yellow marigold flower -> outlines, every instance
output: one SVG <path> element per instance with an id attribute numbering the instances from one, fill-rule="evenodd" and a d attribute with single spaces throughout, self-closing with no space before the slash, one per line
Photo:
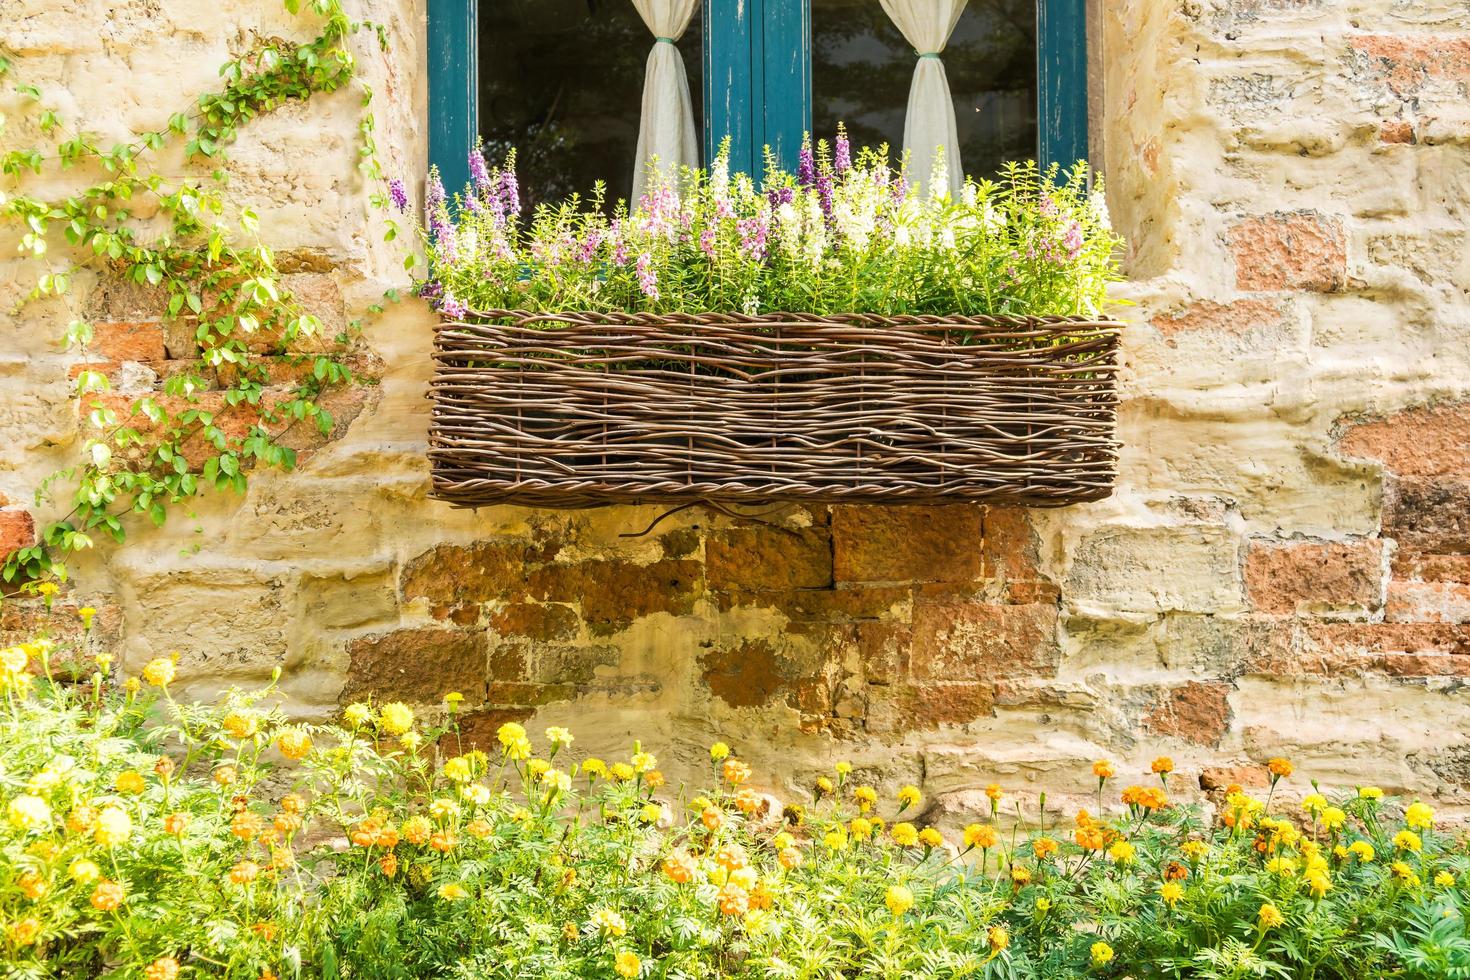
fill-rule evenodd
<path id="1" fill-rule="evenodd" d="M 145 980 L 175 980 L 178 976 L 180 967 L 178 961 L 172 957 L 160 957 L 146 967 L 143 975 Z"/>
<path id="2" fill-rule="evenodd" d="M 877 802 L 877 795 L 876 791 L 872 786 L 857 786 L 853 791 L 854 800 L 858 803 L 861 812 L 866 813 Z"/>
<path id="3" fill-rule="evenodd" d="M 1258 923 L 1263 930 L 1279 927 L 1284 921 L 1284 917 L 1278 908 L 1270 903 L 1265 903 L 1258 909 Z"/>
<path id="4" fill-rule="evenodd" d="M 1091 961 L 1094 966 L 1100 967 L 1110 962 L 1114 957 L 1114 950 L 1106 941 L 1096 941 L 1091 945 L 1090 950 Z"/>
<path id="5" fill-rule="evenodd" d="M 906 822 L 901 822 L 894 825 L 890 831 L 893 841 L 903 847 L 912 847 L 918 844 L 918 833 L 913 824 Z"/>
<path id="6" fill-rule="evenodd" d="M 998 841 L 998 835 L 994 827 L 981 824 L 972 824 L 965 827 L 963 831 L 963 839 L 967 848 L 978 847 L 982 849 L 987 849 L 994 846 Z"/>
<path id="7" fill-rule="evenodd" d="M 992 951 L 997 953 L 1005 949 L 1009 943 L 1009 935 L 1006 929 L 1002 926 L 997 925 L 990 928 L 987 933 L 987 943 Z"/>
<path id="8" fill-rule="evenodd" d="M 1108 850 L 1109 858 L 1117 863 L 1124 864 L 1132 862 L 1135 858 L 1136 852 L 1135 846 L 1125 839 L 1119 839 L 1112 844 Z"/>
<path id="9" fill-rule="evenodd" d="M 729 759 L 724 762 L 722 775 L 725 781 L 733 785 L 740 785 L 747 781 L 752 773 L 750 767 L 741 761 L 734 759 Z"/>
<path id="10" fill-rule="evenodd" d="M 444 797 L 439 797 L 430 802 L 429 814 L 436 820 L 447 821 L 455 819 L 460 813 L 460 806 L 452 800 Z"/>
<path id="11" fill-rule="evenodd" d="M 1344 826 L 1346 819 L 1346 813 L 1340 808 L 1333 806 L 1328 806 L 1322 811 L 1320 818 L 1325 829 L 1332 831 L 1340 829 Z"/>
<path id="12" fill-rule="evenodd" d="M 728 870 L 728 881 L 747 891 L 751 891 L 756 887 L 758 872 L 753 868 L 747 866 Z"/>
<path id="13" fill-rule="evenodd" d="M 460 787 L 461 797 L 473 806 L 487 806 L 491 800 L 492 794 L 489 788 L 478 782 Z"/>
<path id="14" fill-rule="evenodd" d="M 277 746 L 282 755 L 289 760 L 298 761 L 309 755 L 312 749 L 312 741 L 309 735 L 304 731 L 293 729 L 282 732 L 277 739 Z"/>
<path id="15" fill-rule="evenodd" d="M 129 839 L 132 829 L 131 819 L 125 811 L 117 807 L 108 806 L 99 813 L 93 832 L 95 840 L 101 845 L 111 847 L 124 843 Z"/>
<path id="16" fill-rule="evenodd" d="M 220 767 L 213 772 L 213 779 L 216 784 L 223 787 L 232 785 L 238 780 L 238 773 L 234 766 L 226 765 Z"/>
<path id="17" fill-rule="evenodd" d="M 643 822 L 651 825 L 657 823 L 660 819 L 662 815 L 662 807 L 656 803 L 649 803 L 644 805 L 640 812 L 640 817 Z"/>
<path id="18" fill-rule="evenodd" d="M 545 759 L 536 758 L 528 761 L 526 768 L 528 773 L 533 777 L 539 777 L 552 768 L 551 763 Z"/>
<path id="19" fill-rule="evenodd" d="M 918 788 L 912 785 L 905 785 L 898 791 L 897 796 L 901 810 L 913 806 L 917 806 L 921 800 L 922 796 Z"/>
<path id="20" fill-rule="evenodd" d="M 985 792 L 988 798 L 993 802 L 997 802 L 1003 797 L 1003 791 L 999 784 L 992 783 L 985 786 Z"/>
<path id="21" fill-rule="evenodd" d="M 853 772 L 853 766 L 850 762 L 844 761 L 840 761 L 835 764 L 834 771 L 841 777 L 845 777 Z"/>
<path id="22" fill-rule="evenodd" d="M 1038 859 L 1043 860 L 1058 852 L 1059 846 L 1057 841 L 1048 837 L 1039 837 L 1031 842 L 1032 846 L 1033 852 Z"/>
<path id="23" fill-rule="evenodd" d="M 96 654 L 93 659 L 99 670 L 104 673 L 107 673 L 114 658 L 111 654 Z"/>
<path id="24" fill-rule="evenodd" d="M 934 828 L 930 827 L 920 831 L 919 836 L 919 842 L 928 848 L 937 848 L 942 846 L 944 842 L 941 832 Z"/>
<path id="25" fill-rule="evenodd" d="M 1023 886 L 1030 882 L 1032 875 L 1029 869 L 1022 865 L 1013 863 L 1010 868 L 1010 876 L 1014 884 L 1018 886 Z"/>
<path id="26" fill-rule="evenodd" d="M 784 848 L 793 846 L 795 843 L 795 837 L 790 833 L 783 830 L 774 835 L 771 839 L 771 844 L 774 849 L 779 850 Z"/>
<path id="27" fill-rule="evenodd" d="M 1268 760 L 1267 766 L 1270 773 L 1274 779 L 1286 778 L 1293 774 L 1294 769 L 1293 765 L 1288 759 L 1281 757 L 1274 757 Z"/>
<path id="28" fill-rule="evenodd" d="M 857 817 L 852 820 L 849 825 L 849 829 L 853 838 L 859 841 L 864 841 L 870 838 L 873 833 L 873 826 L 870 820 L 863 817 Z"/>
<path id="29" fill-rule="evenodd" d="M 914 905 L 914 896 L 909 889 L 901 885 L 891 885 L 886 889 L 884 901 L 887 908 L 895 916 L 901 916 Z"/>
<path id="30" fill-rule="evenodd" d="M 1092 768 L 1094 775 L 1103 780 L 1114 777 L 1116 773 L 1115 767 L 1111 761 L 1103 760 L 1098 760 L 1093 763 Z"/>
<path id="31" fill-rule="evenodd" d="M 1326 798 L 1319 793 L 1312 793 L 1303 798 L 1301 805 L 1304 810 L 1315 815 L 1328 805 Z"/>
<path id="32" fill-rule="evenodd" d="M 526 739 L 527 733 L 523 726 L 514 722 L 508 722 L 497 728 L 497 739 L 503 747 L 509 747 L 516 742 Z"/>
<path id="33" fill-rule="evenodd" d="M 173 660 L 168 658 L 155 658 L 145 665 L 142 672 L 142 678 L 152 686 L 164 688 L 176 678 L 176 666 Z"/>
<path id="34" fill-rule="evenodd" d="M 1181 851 L 1190 861 L 1197 861 L 1207 853 L 1209 845 L 1203 841 L 1197 840 L 1190 840 L 1181 845 Z"/>
<path id="35" fill-rule="evenodd" d="M 1404 830 L 1397 833 L 1392 839 L 1395 846 L 1400 849 L 1416 852 L 1420 851 L 1422 847 L 1422 842 L 1420 836 L 1413 832 L 1408 830 Z"/>
<path id="36" fill-rule="evenodd" d="M 1323 870 L 1315 870 L 1307 873 L 1304 879 L 1314 897 L 1319 898 L 1323 897 L 1332 887 L 1330 876 Z"/>
<path id="37" fill-rule="evenodd" d="M 367 704 L 360 702 L 355 702 L 348 705 L 343 712 L 343 717 L 347 724 L 354 728 L 362 727 L 369 723 L 373 716 L 370 708 Z"/>
<path id="38" fill-rule="evenodd" d="M 550 726 L 544 730 L 545 737 L 551 745 L 564 748 L 570 746 L 574 740 L 574 736 L 567 728 L 560 726 Z"/>
<path id="39" fill-rule="evenodd" d="M 25 896 L 32 901 L 39 900 L 49 891 L 49 886 L 44 877 L 34 870 L 27 870 L 16 878 L 17 886 Z"/>
<path id="40" fill-rule="evenodd" d="M 222 719 L 221 725 L 230 736 L 238 740 L 242 740 L 252 737 L 257 733 L 259 726 L 259 718 L 252 712 L 231 711 Z"/>
<path id="41" fill-rule="evenodd" d="M 1049 911 L 1052 906 L 1052 903 L 1050 899 L 1045 897 L 1036 898 L 1035 907 L 1039 912 L 1045 913 Z"/>
<path id="42" fill-rule="evenodd" d="M 1265 866 L 1268 872 L 1284 877 L 1290 877 L 1295 875 L 1298 869 L 1298 865 L 1296 861 L 1290 858 L 1277 856 L 1269 860 Z"/>
<path id="43" fill-rule="evenodd" d="M 143 793 L 146 789 L 146 780 L 142 774 L 134 770 L 128 770 L 121 773 L 116 777 L 115 786 L 117 792 L 127 795 L 137 795 Z"/>
<path id="44" fill-rule="evenodd" d="M 1390 866 L 1391 872 L 1398 878 L 1410 886 L 1417 886 L 1421 881 L 1410 865 L 1402 861 L 1393 861 Z"/>
<path id="45" fill-rule="evenodd" d="M 113 911 L 121 905 L 125 896 L 122 886 L 117 883 L 103 878 L 97 884 L 90 897 L 90 904 L 99 911 Z"/>
<path id="46" fill-rule="evenodd" d="M 461 900 L 468 897 L 468 892 L 463 886 L 457 883 L 447 883 L 440 886 L 437 891 L 438 896 L 443 900 L 452 902 Z"/>
<path id="47" fill-rule="evenodd" d="M 1167 756 L 1160 756 L 1151 762 L 1151 771 L 1156 774 L 1161 775 L 1166 775 L 1170 773 L 1174 770 L 1174 764 L 1171 758 Z"/>
<path id="48" fill-rule="evenodd" d="M 1432 808 L 1421 802 L 1415 802 L 1406 809 L 1404 818 L 1407 826 L 1416 830 L 1428 830 L 1432 828 L 1434 823 L 1434 812 Z"/>
<path id="49" fill-rule="evenodd" d="M 1358 794 L 1359 798 L 1375 801 L 1382 800 L 1384 793 L 1381 788 L 1374 786 L 1365 786 L 1358 789 Z"/>
<path id="50" fill-rule="evenodd" d="M 468 759 L 463 756 L 455 756 L 445 761 L 442 769 L 444 776 L 452 782 L 463 783 L 467 782 L 473 778 L 473 771 Z"/>
<path id="51" fill-rule="evenodd" d="M 19 675 L 26 669 L 29 659 L 27 651 L 23 647 L 14 646 L 0 649 L 0 669 L 7 675 Z"/>
<path id="52" fill-rule="evenodd" d="M 72 862 L 68 869 L 68 873 L 72 880 L 80 884 L 90 883 L 98 878 L 101 873 L 100 867 L 93 861 L 82 858 Z"/>
<path id="53" fill-rule="evenodd" d="M 52 812 L 48 803 L 38 796 L 23 794 L 12 800 L 7 809 L 8 819 L 12 826 L 21 831 L 36 831 L 49 827 L 52 819 Z"/>
<path id="54" fill-rule="evenodd" d="M 241 886 L 248 885 L 256 879 L 261 871 L 259 865 L 249 860 L 242 860 L 234 865 L 228 874 L 228 879 L 230 883 Z"/>
<path id="55" fill-rule="evenodd" d="M 612 778 L 618 781 L 627 781 L 632 779 L 636 773 L 635 768 L 627 763 L 619 762 L 612 765 L 610 769 L 610 774 Z"/>
<path id="56" fill-rule="evenodd" d="M 1183 886 L 1177 881 L 1170 880 L 1163 883 L 1160 888 L 1160 897 L 1171 908 L 1179 901 L 1183 893 Z"/>
<path id="57" fill-rule="evenodd" d="M 18 947 L 22 947 L 32 944 L 37 940 L 42 928 L 41 922 L 33 916 L 19 920 L 8 927 L 7 933 L 11 942 Z"/>
<path id="58" fill-rule="evenodd" d="M 428 840 L 433 831 L 432 823 L 426 817 L 420 814 L 411 817 L 402 823 L 401 834 L 404 840 L 411 844 L 420 845 Z"/>
<path id="59" fill-rule="evenodd" d="M 627 978 L 637 977 L 641 971 L 642 964 L 640 958 L 631 951 L 624 950 L 617 953 L 614 960 L 615 971 L 620 977 Z"/>
<path id="60" fill-rule="evenodd" d="M 464 698 L 463 694 L 456 691 L 445 694 L 444 699 L 445 703 L 451 706 L 451 709 L 458 704 L 463 702 Z"/>
<path id="61" fill-rule="evenodd" d="M 835 786 L 833 780 L 824 775 L 817 778 L 815 785 L 820 795 L 832 795 L 835 791 Z"/>
<path id="62" fill-rule="evenodd" d="M 729 745 L 723 741 L 717 741 L 710 746 L 709 752 L 712 760 L 717 762 L 722 761 L 730 755 L 731 749 Z"/>
<path id="63" fill-rule="evenodd" d="M 635 773 L 644 773 L 656 768 L 657 762 L 655 755 L 651 753 L 641 751 L 635 753 L 630 760 Z"/>
<path id="64" fill-rule="evenodd" d="M 595 758 L 589 758 L 582 763 L 582 772 L 589 776 L 594 776 L 606 778 L 608 771 L 606 765 L 602 760 Z"/>
<path id="65" fill-rule="evenodd" d="M 1454 886 L 1456 881 L 1455 876 L 1450 872 L 1446 870 L 1439 870 L 1436 874 L 1433 880 L 1436 886 L 1448 888 Z"/>
<path id="66" fill-rule="evenodd" d="M 407 705 L 401 702 L 391 702 L 382 706 L 379 712 L 379 726 L 383 731 L 395 736 L 404 734 L 412 728 L 414 721 L 414 713 Z"/>
<path id="67" fill-rule="evenodd" d="M 625 935 L 627 931 L 626 921 L 622 915 L 615 911 L 603 908 L 594 913 L 591 918 L 592 924 L 605 935 L 619 937 Z"/>
<path id="68" fill-rule="evenodd" d="M 792 847 L 788 846 L 781 849 L 778 853 L 778 861 L 782 867 L 788 870 L 793 870 L 798 867 L 803 863 L 803 857 L 800 851 Z"/>
<path id="69" fill-rule="evenodd" d="M 826 833 L 823 838 L 823 843 L 829 850 L 834 852 L 846 850 L 848 845 L 848 834 L 841 828 L 839 827 Z"/>

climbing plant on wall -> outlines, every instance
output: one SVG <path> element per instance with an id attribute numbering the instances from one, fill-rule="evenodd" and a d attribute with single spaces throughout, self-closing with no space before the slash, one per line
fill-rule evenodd
<path id="1" fill-rule="evenodd" d="M 109 378 L 85 366 L 75 380 L 88 436 L 79 462 L 44 481 L 37 500 L 70 501 L 69 512 L 41 529 L 37 544 L 11 553 L 0 572 L 4 584 L 66 576 L 65 559 L 103 534 L 122 541 L 131 516 L 144 515 L 161 526 L 172 506 L 215 488 L 243 491 L 252 466 L 292 469 L 297 457 L 284 436 L 301 425 L 328 432 L 334 422 L 322 403 L 324 392 L 355 381 L 348 359 L 358 323 L 311 346 L 321 353 L 291 354 L 323 326 L 284 286 L 268 233 L 255 212 L 230 200 L 226 156 L 242 127 L 283 105 L 344 88 L 357 76 L 350 41 L 364 30 L 386 49 L 384 28 L 350 18 L 338 0 L 283 0 L 289 13 L 311 18 L 319 32 L 306 42 L 261 37 L 219 70 L 223 83 L 153 129 L 110 147 L 48 106 L 43 91 L 22 79 L 0 49 L 0 75 L 28 106 L 40 144 L 0 150 L 0 223 L 16 227 L 21 252 L 42 267 L 26 301 L 60 302 L 72 311 L 63 343 L 85 355 L 93 340 L 93 325 L 79 313 L 72 286 L 83 269 L 133 283 L 156 296 L 159 316 L 192 325 L 197 356 L 146 394 L 124 398 L 108 395 Z M 359 164 L 376 208 L 385 205 L 370 110 L 372 92 L 362 85 Z M 87 176 L 57 198 L 42 195 L 74 173 Z M 297 381 L 268 393 L 275 367 Z M 188 176 L 176 176 L 179 155 Z"/>

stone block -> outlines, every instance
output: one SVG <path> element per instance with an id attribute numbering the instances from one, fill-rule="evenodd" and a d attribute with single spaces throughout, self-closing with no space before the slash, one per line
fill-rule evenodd
<path id="1" fill-rule="evenodd" d="M 1249 602 L 1259 611 L 1276 615 L 1350 613 L 1365 614 L 1382 607 L 1385 574 L 1383 541 L 1365 540 L 1351 543 L 1283 543 L 1253 542 L 1247 554 L 1245 569 L 1245 581 Z"/>
<path id="2" fill-rule="evenodd" d="M 1390 472 L 1402 477 L 1432 477 L 1470 474 L 1470 402 L 1413 408 L 1379 419 L 1353 423 L 1338 440 L 1339 450 L 1346 456 L 1380 461 Z"/>
<path id="3" fill-rule="evenodd" d="M 981 577 L 982 508 L 976 505 L 958 504 L 942 506 L 838 506 L 832 512 L 834 578 L 840 583 L 966 581 Z"/>
<path id="4" fill-rule="evenodd" d="M 1470 554 L 1470 477 L 1396 478 L 1385 483 L 1381 533 L 1396 540 L 1401 547 L 1416 551 L 1446 554 Z"/>
<path id="5" fill-rule="evenodd" d="M 403 629 L 355 638 L 347 646 L 350 662 L 346 682 L 341 697 L 342 701 L 360 700 L 372 694 L 377 701 L 400 700 L 422 704 L 437 704 L 450 692 L 460 692 L 470 704 L 482 702 L 486 689 L 487 649 L 484 632 L 424 627 Z"/>
<path id="6" fill-rule="evenodd" d="M 21 509 L 2 509 L 0 513 L 0 559 L 6 558 L 15 551 L 35 544 L 36 536 L 36 526 L 33 516 L 29 511 Z"/>
<path id="7" fill-rule="evenodd" d="M 1340 290 L 1346 285 L 1346 238 L 1341 220 L 1310 211 L 1295 211 L 1248 217 L 1234 224 L 1230 230 L 1231 248 L 1236 267 L 1236 288 L 1248 291 L 1302 290 L 1328 292 Z"/>
<path id="8" fill-rule="evenodd" d="M 1092 603 L 1121 612 L 1227 612 L 1242 609 L 1242 586 L 1238 540 L 1225 526 L 1185 525 L 1181 526 L 1104 528 L 1083 539 L 1074 553 L 1063 593 L 1071 603 Z"/>
<path id="9" fill-rule="evenodd" d="M 705 543 L 706 573 L 711 590 L 747 590 L 756 591 L 829 588 L 833 583 L 831 532 L 825 527 L 791 528 L 772 526 L 727 529 L 711 533 Z"/>
<path id="10" fill-rule="evenodd" d="M 1060 663 L 1060 649 L 1057 636 L 1058 609 L 1052 604 L 1018 605 L 971 603 L 967 604 L 926 604 L 915 607 L 910 672 L 915 681 L 992 682 L 1002 678 L 1055 676 Z"/>
<path id="11" fill-rule="evenodd" d="M 1164 691 L 1142 722 L 1144 728 L 1155 734 L 1170 736 L 1201 746 L 1216 748 L 1228 731 L 1232 714 L 1229 702 L 1230 684 L 1218 681 L 1204 682 L 1190 681 Z"/>

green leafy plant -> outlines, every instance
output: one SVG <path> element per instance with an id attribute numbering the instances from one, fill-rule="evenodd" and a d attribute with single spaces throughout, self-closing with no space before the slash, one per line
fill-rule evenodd
<path id="1" fill-rule="evenodd" d="M 355 63 L 348 42 L 359 30 L 370 29 L 386 44 L 381 28 L 349 19 L 339 0 L 314 0 L 305 6 L 320 23 L 319 34 L 305 42 L 259 37 L 243 55 L 221 67 L 222 86 L 130 142 L 105 147 L 85 130 L 71 131 L 34 85 L 16 84 L 16 90 L 35 107 L 39 132 L 55 142 L 47 152 L 33 145 L 0 151 L 0 171 L 14 189 L 0 195 L 0 223 L 18 226 L 21 251 L 42 266 L 29 299 L 71 302 L 73 281 L 83 267 L 153 292 L 161 316 L 193 323 L 197 360 L 164 379 L 161 390 L 137 397 L 111 395 L 106 374 L 87 368 L 76 379 L 89 431 L 81 461 L 44 481 L 37 503 L 70 486 L 70 512 L 42 528 L 39 543 L 12 553 L 0 571 L 0 581 L 12 584 L 49 575 L 65 577 L 65 556 L 90 545 L 98 532 L 122 540 L 128 514 L 144 514 L 161 525 L 171 506 L 213 488 L 244 489 L 251 466 L 292 468 L 297 457 L 282 436 L 298 425 L 329 432 L 333 419 L 320 403 L 323 392 L 355 380 L 347 357 L 356 324 L 312 355 L 291 354 L 296 340 L 321 331 L 321 322 L 283 288 L 277 262 L 254 211 L 231 203 L 223 159 L 242 127 L 285 104 L 341 89 L 354 79 Z M 372 94 L 364 87 L 359 168 L 370 181 L 380 177 L 369 104 Z M 54 199 L 26 193 L 30 181 L 50 187 L 70 170 L 88 176 L 70 192 Z M 93 325 L 74 311 L 63 342 L 86 355 L 93 340 Z M 178 149 L 197 176 L 169 176 L 168 151 Z M 0 56 L 0 79 L 10 78 L 15 65 Z M 282 377 L 298 379 L 281 396 L 266 389 L 283 385 Z M 285 0 L 288 12 L 299 13 L 301 0 Z"/>
<path id="2" fill-rule="evenodd" d="M 784 805 L 752 788 L 759 778 L 726 743 L 710 746 L 708 775 L 689 788 L 667 785 L 654 753 L 636 742 L 626 757 L 608 761 L 582 756 L 570 731 L 552 726 L 539 737 L 508 721 L 483 750 L 461 741 L 458 695 L 450 694 L 429 728 L 404 703 L 349 703 L 338 724 L 305 726 L 283 716 L 274 689 L 228 692 L 211 705 L 176 700 L 174 660 L 151 660 L 137 677 L 121 676 L 107 654 L 88 659 L 43 639 L 0 651 L 0 942 L 9 977 L 456 978 L 954 978 L 1311 978 L 1317 980 L 1467 976 L 1466 840 L 1439 827 L 1432 809 L 1364 787 L 1334 800 L 1316 791 L 1286 806 L 1276 793 L 1291 764 L 1271 759 L 1272 787 L 1264 801 L 1233 787 L 1213 816 L 1170 802 L 1171 761 L 1114 797 L 1114 766 L 1096 763 L 1099 812 L 1064 817 L 1046 806 L 1028 823 L 993 784 L 988 816 L 966 826 L 923 826 L 924 798 L 916 786 L 881 793 L 848 764 L 813 779 L 808 801 Z"/>
<path id="3" fill-rule="evenodd" d="M 1106 286 L 1118 277 L 1115 254 L 1120 242 L 1109 226 L 1101 189 L 1082 162 L 1065 174 L 1055 167 L 1040 172 L 1033 163 L 1008 165 L 1000 181 L 968 181 L 958 196 L 924 194 L 903 169 L 890 169 L 885 148 L 852 152 L 840 134 L 834 152 L 805 147 L 796 174 L 770 164 L 761 184 L 745 174 L 730 174 L 724 149 L 709 169 L 654 176 L 649 191 L 630 208 L 621 202 L 607 214 L 600 185 L 585 208 L 577 197 L 523 219 L 514 156 L 492 171 L 476 147 L 469 158 L 472 182 L 450 200 L 432 172 L 426 204 L 425 237 L 431 267 L 419 290 L 449 317 L 471 310 L 745 312 L 1098 316 L 1107 304 Z M 928 184 L 947 187 L 941 172 Z"/>

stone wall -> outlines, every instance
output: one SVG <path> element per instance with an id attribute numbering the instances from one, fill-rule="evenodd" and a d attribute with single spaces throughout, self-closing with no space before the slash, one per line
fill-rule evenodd
<path id="1" fill-rule="evenodd" d="M 481 738 L 508 717 L 575 727 L 584 746 L 602 752 L 641 737 L 677 777 L 695 769 L 708 740 L 728 738 L 784 793 L 799 794 L 819 768 L 849 757 L 881 782 L 917 781 L 945 811 L 966 811 L 992 779 L 1023 793 L 1087 791 L 1092 758 L 1114 757 L 1125 775 L 1167 752 L 1194 787 L 1263 780 L 1266 757 L 1286 753 L 1327 785 L 1368 781 L 1432 793 L 1442 804 L 1470 803 L 1470 380 L 1470 5 L 1462 0 L 1121 0 L 1097 6 L 1102 160 L 1115 222 L 1129 239 L 1121 481 L 1112 499 L 1062 510 L 790 508 L 751 524 L 686 510 L 636 538 L 662 511 L 639 507 L 563 513 L 502 508 L 462 513 L 428 500 L 424 452 L 430 315 L 411 301 L 370 322 L 362 367 L 371 382 L 337 397 L 331 437 L 309 441 L 298 473 L 258 473 L 245 497 L 214 496 L 158 531 L 135 525 L 126 547 L 97 547 L 57 606 L 99 606 L 98 643 L 116 643 L 129 667 L 178 648 L 191 694 L 263 678 L 279 663 L 292 710 L 317 718 L 370 691 L 434 706 L 449 689 L 464 693 L 467 728 Z M 252 36 L 298 31 L 272 4 L 11 0 L 2 42 L 57 108 L 111 138 L 158 124 Z M 260 119 L 235 151 L 229 172 L 291 262 L 293 282 L 325 318 L 356 316 L 399 276 L 352 167 L 357 93 L 345 92 Z M 0 334 L 0 551 L 25 542 L 56 505 L 31 506 L 38 481 L 77 453 L 83 425 L 67 394 L 76 363 L 54 344 L 70 314 L 58 306 L 30 304 Z M 424 170 L 423 4 L 374 0 L 358 8 L 388 24 L 391 51 L 360 48 L 389 168 L 408 175 Z M 177 336 L 143 297 L 95 281 L 82 285 L 103 365 L 125 389 L 147 388 L 171 369 Z M 35 268 L 4 259 L 0 308 L 11 309 Z M 37 611 L 15 602 L 0 610 L 0 637 L 29 629 Z"/>

